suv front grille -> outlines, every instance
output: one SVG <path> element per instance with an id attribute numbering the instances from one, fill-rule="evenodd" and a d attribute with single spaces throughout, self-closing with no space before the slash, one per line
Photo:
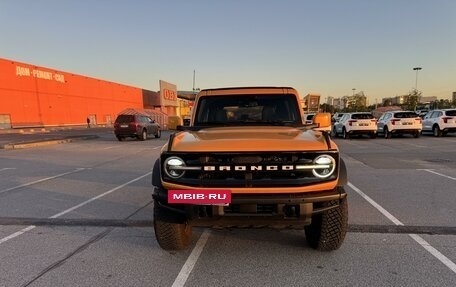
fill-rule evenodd
<path id="1" fill-rule="evenodd" d="M 265 153 L 213 153 L 209 154 L 191 153 L 163 153 L 161 160 L 162 170 L 165 159 L 172 156 L 181 158 L 185 163 L 186 168 L 190 168 L 180 178 L 176 179 L 171 178 L 162 171 L 164 181 L 176 183 L 194 187 L 238 188 L 245 187 L 285 187 L 302 186 L 337 179 L 337 170 L 330 176 L 323 179 L 315 176 L 310 168 L 298 169 L 297 166 L 302 167 L 312 166 L 316 157 L 323 154 L 331 155 L 336 161 L 336 166 L 338 165 L 339 157 L 337 151 L 326 151 L 322 152 L 289 152 L 277 154 L 273 152 Z"/>

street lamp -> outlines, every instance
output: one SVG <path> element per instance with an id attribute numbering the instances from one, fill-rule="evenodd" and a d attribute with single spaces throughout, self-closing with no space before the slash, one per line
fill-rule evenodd
<path id="1" fill-rule="evenodd" d="M 195 91 L 195 69 L 193 72 L 193 85 L 192 90 L 194 94 L 196 94 Z"/>
<path id="2" fill-rule="evenodd" d="M 355 91 L 357 89 L 354 88 L 352 88 L 353 94 L 354 97 Z"/>
<path id="3" fill-rule="evenodd" d="M 422 69 L 421 67 L 415 67 L 412 69 L 416 71 L 416 79 L 415 90 L 417 90 L 417 86 L 418 76 L 418 71 Z"/>

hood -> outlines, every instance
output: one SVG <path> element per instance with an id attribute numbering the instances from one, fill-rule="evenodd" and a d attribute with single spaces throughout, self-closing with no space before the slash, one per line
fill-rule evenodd
<path id="1" fill-rule="evenodd" d="M 303 150 L 308 151 L 327 150 L 328 146 L 322 133 L 312 130 L 304 131 L 293 127 L 259 126 L 237 127 L 226 127 L 208 128 L 197 131 L 183 131 L 176 134 L 173 141 L 171 150 L 178 152 L 233 152 L 270 151 L 294 151 Z M 335 148 L 335 144 L 331 142 L 332 147 Z"/>

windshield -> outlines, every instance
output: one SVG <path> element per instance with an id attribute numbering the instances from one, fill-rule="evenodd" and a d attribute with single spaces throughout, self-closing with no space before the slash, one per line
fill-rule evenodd
<path id="1" fill-rule="evenodd" d="M 302 125 L 302 121 L 300 117 L 298 104 L 294 95 L 234 95 L 212 96 L 204 96 L 199 99 L 196 114 L 194 126 L 204 125 L 263 125 L 267 124 L 280 125 Z"/>

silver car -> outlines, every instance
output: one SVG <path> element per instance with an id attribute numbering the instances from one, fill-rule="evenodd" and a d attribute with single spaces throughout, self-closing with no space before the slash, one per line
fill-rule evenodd
<path id="1" fill-rule="evenodd" d="M 432 132 L 435 137 L 444 136 L 451 132 L 456 132 L 456 109 L 442 109 L 436 110 L 429 111 L 423 119 L 422 126 L 422 132 Z"/>

